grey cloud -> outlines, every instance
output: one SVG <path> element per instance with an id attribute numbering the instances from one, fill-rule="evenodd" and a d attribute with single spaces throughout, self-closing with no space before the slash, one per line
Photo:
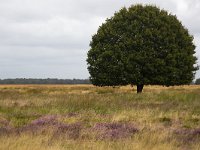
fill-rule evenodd
<path id="1" fill-rule="evenodd" d="M 110 17 L 123 6 L 127 7 L 133 4 L 139 3 L 148 4 L 154 4 L 162 8 L 167 10 L 178 17 L 194 36 L 196 46 L 197 56 L 200 57 L 200 27 L 200 0 L 194 0 L 189 1 L 185 0 L 169 0 L 165 1 L 161 0 L 126 0 L 124 1 L 118 0 L 67 0 L 2 0 L 0 2 L 0 78 L 31 77 L 47 77 L 70 78 L 88 78 L 89 76 L 87 69 L 86 58 L 90 40 L 92 35 L 94 34 L 105 19 Z M 200 77 L 200 72 L 198 72 L 197 77 Z"/>

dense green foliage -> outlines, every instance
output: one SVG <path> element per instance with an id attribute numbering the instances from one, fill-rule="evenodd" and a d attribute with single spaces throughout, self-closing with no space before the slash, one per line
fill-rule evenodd
<path id="1" fill-rule="evenodd" d="M 195 52 L 195 46 L 193 43 L 193 36 L 190 35 L 188 31 L 175 16 L 154 6 L 148 6 L 136 5 L 129 8 L 123 8 L 99 27 L 97 33 L 93 36 L 90 44 L 91 48 L 88 53 L 88 59 L 87 59 L 91 82 L 95 85 L 100 86 L 106 86 L 125 85 L 129 84 L 136 85 L 164 85 L 168 86 L 188 84 L 192 81 L 195 72 L 198 68 L 193 66 L 195 65 L 197 58 L 194 56 Z"/>

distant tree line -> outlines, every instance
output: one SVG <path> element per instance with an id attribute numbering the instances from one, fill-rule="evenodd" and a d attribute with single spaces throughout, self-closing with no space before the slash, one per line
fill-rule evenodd
<path id="1" fill-rule="evenodd" d="M 196 79 L 195 84 L 200 85 L 200 78 L 198 79 Z"/>
<path id="2" fill-rule="evenodd" d="M 27 78 L 17 78 L 15 79 L 0 79 L 0 84 L 91 84 L 90 80 L 88 79 L 56 79 L 52 78 L 42 79 L 35 79 L 31 78 L 25 79 Z M 198 79 L 196 79 L 196 81 L 191 83 L 191 84 L 195 84 L 200 85 L 200 78 Z"/>
<path id="3" fill-rule="evenodd" d="M 27 78 L 29 79 L 23 78 L 17 78 L 15 79 L 0 79 L 0 84 L 90 84 L 90 83 L 89 79 L 54 79 L 50 78 L 44 79 L 39 79 Z"/>

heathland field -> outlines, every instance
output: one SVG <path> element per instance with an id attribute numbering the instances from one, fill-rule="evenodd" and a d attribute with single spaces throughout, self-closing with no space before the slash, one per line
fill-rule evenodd
<path id="1" fill-rule="evenodd" d="M 136 94 L 136 88 L 127 86 L 114 88 L 110 87 L 95 87 L 91 85 L 0 85 L 0 150 L 42 150 L 46 149 L 51 150 L 78 149 L 82 150 L 86 149 L 97 150 L 119 150 L 123 149 L 132 150 L 189 150 L 193 149 L 200 150 L 200 86 L 185 86 L 173 87 L 149 86 L 145 86 L 143 94 Z"/>

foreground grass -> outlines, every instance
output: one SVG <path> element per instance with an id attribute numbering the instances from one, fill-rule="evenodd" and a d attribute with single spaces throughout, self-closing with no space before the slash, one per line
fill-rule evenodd
<path id="1" fill-rule="evenodd" d="M 73 85 L 75 86 L 63 85 L 59 86 L 53 85 L 20 85 L 16 86 L 8 85 L 2 85 L 0 88 L 0 129 L 9 126 L 15 129 L 23 127 L 30 124 L 34 120 L 46 115 L 59 115 L 59 121 L 68 124 L 82 123 L 83 128 L 76 139 L 71 139 L 66 137 L 58 138 L 53 135 L 51 131 L 34 134 L 25 132 L 19 134 L 13 133 L 7 135 L 0 130 L 0 149 L 21 149 L 19 150 L 28 149 L 100 149 L 186 149 L 200 149 L 200 100 L 200 86 L 191 86 L 169 87 L 169 88 L 158 86 L 146 86 L 142 94 L 136 94 L 136 89 L 128 86 L 117 88 L 108 87 L 100 88 L 89 85 Z M 120 139 L 98 139 L 89 129 L 99 123 L 124 123 L 134 125 L 139 131 L 130 137 Z M 70 118 L 64 116 L 71 114 Z"/>

